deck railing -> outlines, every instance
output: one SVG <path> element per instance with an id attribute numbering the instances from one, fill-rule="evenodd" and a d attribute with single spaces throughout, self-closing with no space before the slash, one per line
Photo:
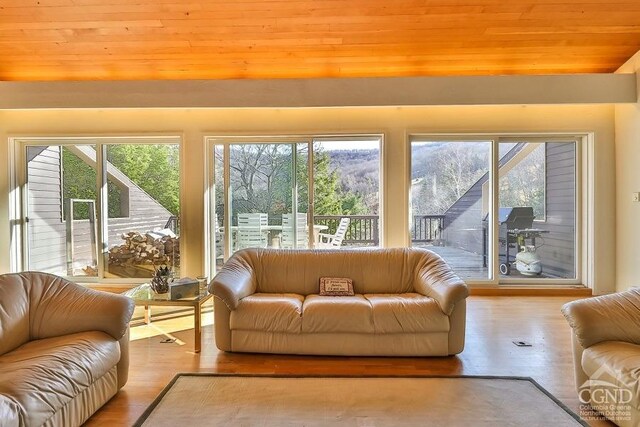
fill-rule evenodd
<path id="1" fill-rule="evenodd" d="M 411 234 L 412 242 L 423 243 L 434 243 L 438 244 L 443 241 L 443 235 L 445 215 L 413 215 L 413 224 Z"/>
<path id="2" fill-rule="evenodd" d="M 344 240 L 342 245 L 368 245 L 375 246 L 379 245 L 379 217 L 376 215 L 314 215 L 314 224 L 319 225 L 325 225 L 329 228 L 322 233 L 331 234 L 335 233 L 339 223 L 342 218 L 350 218 L 350 223 Z"/>
<path id="3" fill-rule="evenodd" d="M 164 227 L 166 229 L 170 229 L 174 234 L 179 235 L 180 231 L 180 221 L 178 216 L 170 216 L 167 222 Z"/>
<path id="4" fill-rule="evenodd" d="M 379 246 L 379 217 L 376 215 L 314 215 L 314 224 L 327 226 L 327 229 L 322 231 L 322 233 L 331 234 L 335 233 L 339 223 L 342 218 L 350 218 L 350 223 L 342 245 Z M 412 242 L 421 243 L 429 243 L 440 244 L 444 239 L 443 234 L 445 215 L 414 215 L 411 233 Z M 269 225 L 281 225 L 282 218 L 281 215 L 274 215 L 269 217 Z"/>

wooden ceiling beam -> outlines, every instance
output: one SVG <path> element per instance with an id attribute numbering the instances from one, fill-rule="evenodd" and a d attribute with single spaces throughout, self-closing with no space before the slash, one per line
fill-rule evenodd
<path id="1" fill-rule="evenodd" d="M 240 107 L 265 108 L 367 106 L 540 104 L 587 103 L 635 103 L 637 99 L 635 74 L 584 74 L 579 75 L 527 76 L 502 76 L 386 78 L 322 79 L 241 80 L 224 80 L 89 82 L 0 82 L 0 109 L 27 108 L 142 108 L 146 107 L 167 108 L 233 108 Z"/>

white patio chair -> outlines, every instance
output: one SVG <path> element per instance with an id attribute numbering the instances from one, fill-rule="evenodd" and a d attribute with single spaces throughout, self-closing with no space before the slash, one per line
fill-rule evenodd
<path id="1" fill-rule="evenodd" d="M 238 214 L 237 241 L 237 248 L 238 250 L 246 248 L 263 248 L 267 247 L 267 232 L 266 228 L 268 224 L 268 215 L 265 213 L 246 213 L 244 214 Z"/>
<path id="2" fill-rule="evenodd" d="M 341 247 L 342 243 L 344 239 L 350 223 L 350 218 L 342 217 L 336 230 L 335 234 L 319 233 L 319 240 L 316 247 L 323 249 L 337 248 Z"/>
<path id="3" fill-rule="evenodd" d="M 307 213 L 297 213 L 297 222 L 294 229 L 294 213 L 282 214 L 282 240 L 281 247 L 285 249 L 308 248 L 308 232 Z M 297 237 L 295 232 L 297 229 Z"/>

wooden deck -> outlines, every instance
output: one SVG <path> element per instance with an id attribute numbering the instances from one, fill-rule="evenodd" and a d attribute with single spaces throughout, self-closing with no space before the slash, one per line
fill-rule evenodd
<path id="1" fill-rule="evenodd" d="M 462 279 L 488 279 L 488 268 L 483 266 L 483 259 L 482 255 L 451 247 L 426 244 L 416 244 L 413 246 L 425 248 L 437 253 L 447 261 L 447 262 Z M 521 274 L 513 267 L 509 276 L 500 275 L 501 277 L 518 278 L 525 278 L 532 279 L 532 276 L 525 276 Z M 545 274 L 543 269 L 543 273 L 536 278 L 549 278 L 550 276 Z"/>

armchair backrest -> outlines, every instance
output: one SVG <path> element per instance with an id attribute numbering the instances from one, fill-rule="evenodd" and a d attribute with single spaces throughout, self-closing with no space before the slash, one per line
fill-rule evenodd
<path id="1" fill-rule="evenodd" d="M 411 248 L 395 248 L 370 250 L 354 249 L 332 250 L 300 250 L 294 251 L 278 250 L 250 249 L 236 252 L 234 258 L 240 258 L 243 264 L 252 271 L 256 281 L 256 292 L 273 293 L 295 293 L 306 295 L 318 293 L 320 277 L 345 277 L 353 280 L 355 293 L 403 293 L 416 291 L 414 285 L 422 269 L 433 265 L 448 268 L 442 259 L 436 254 L 426 250 Z"/>
<path id="2" fill-rule="evenodd" d="M 102 331 L 119 340 L 125 333 L 134 308 L 133 301 L 123 296 L 89 289 L 54 275 L 36 272 L 0 275 L 0 355 L 10 351 L 29 341 L 87 331 Z"/>
<path id="3" fill-rule="evenodd" d="M 574 332 L 578 341 L 584 349 L 600 342 L 609 341 L 621 341 L 640 345 L 640 289 L 632 288 L 630 290 L 573 301 L 564 305 L 561 310 Z"/>

